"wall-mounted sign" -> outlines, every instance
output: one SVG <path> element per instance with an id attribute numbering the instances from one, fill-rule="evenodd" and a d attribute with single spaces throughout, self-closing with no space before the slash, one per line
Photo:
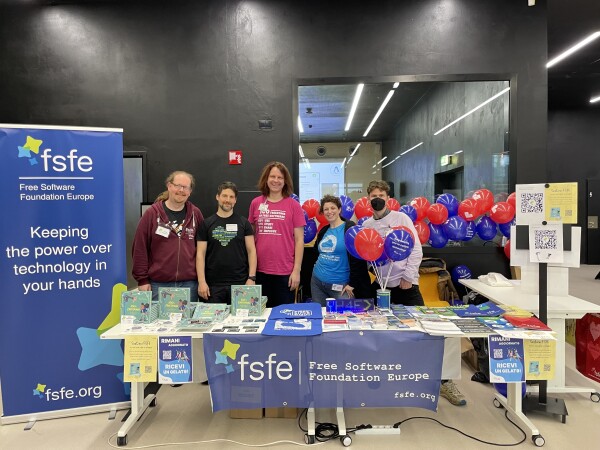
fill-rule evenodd
<path id="1" fill-rule="evenodd" d="M 240 150 L 230 150 L 229 153 L 229 164 L 232 165 L 241 165 L 242 163 L 242 151 Z"/>

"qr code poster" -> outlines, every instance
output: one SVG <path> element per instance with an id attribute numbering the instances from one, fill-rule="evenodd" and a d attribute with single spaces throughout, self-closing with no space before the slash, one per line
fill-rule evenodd
<path id="1" fill-rule="evenodd" d="M 562 224 L 551 224 L 547 225 L 529 225 L 529 238 L 530 262 L 535 263 L 563 263 L 564 259 L 563 248 L 563 231 Z"/>
<path id="2" fill-rule="evenodd" d="M 545 221 L 545 184 L 523 184 L 516 186 L 516 221 L 517 225 L 538 225 Z"/>

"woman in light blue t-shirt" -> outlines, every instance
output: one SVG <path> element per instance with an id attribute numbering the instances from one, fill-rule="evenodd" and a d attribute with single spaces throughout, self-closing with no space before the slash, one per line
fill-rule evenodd
<path id="1" fill-rule="evenodd" d="M 345 231 L 355 223 L 340 218 L 341 206 L 340 198 L 330 195 L 325 195 L 320 203 L 320 213 L 324 215 L 328 223 L 318 234 L 315 245 L 318 251 L 319 255 L 314 267 L 311 282 L 311 293 L 312 301 L 320 303 L 325 306 L 326 298 L 355 297 L 355 289 L 359 283 L 362 287 L 368 279 L 367 267 L 364 261 L 358 260 L 350 255 L 347 251 L 344 240 Z"/>

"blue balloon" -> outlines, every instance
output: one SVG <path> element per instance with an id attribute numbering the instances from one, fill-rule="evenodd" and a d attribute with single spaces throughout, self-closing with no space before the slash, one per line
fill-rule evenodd
<path id="1" fill-rule="evenodd" d="M 353 216 L 354 212 L 354 204 L 352 200 L 348 197 L 345 195 L 340 195 L 341 206 L 341 210 L 340 214 L 344 219 L 348 220 Z"/>
<path id="2" fill-rule="evenodd" d="M 472 221 L 466 221 L 467 225 L 467 230 L 466 235 L 463 239 L 463 241 L 468 241 L 472 239 L 476 234 L 476 224 Z"/>
<path id="3" fill-rule="evenodd" d="M 293 193 L 289 196 L 298 202 L 300 203 L 300 200 L 298 196 L 294 193 Z"/>
<path id="4" fill-rule="evenodd" d="M 430 223 L 428 224 L 430 231 L 430 235 L 428 241 L 431 246 L 435 248 L 440 248 L 444 247 L 447 243 L 448 239 L 444 233 L 442 225 L 438 225 Z"/>
<path id="5" fill-rule="evenodd" d="M 400 206 L 400 212 L 402 212 L 409 216 L 414 223 L 417 219 L 417 215 L 418 216 L 416 209 L 412 206 L 407 204 Z"/>
<path id="6" fill-rule="evenodd" d="M 363 226 L 364 222 L 370 218 L 371 218 L 370 216 L 367 216 L 363 217 L 357 221 L 357 225 L 361 227 Z"/>
<path id="7" fill-rule="evenodd" d="M 355 238 L 357 233 L 363 229 L 359 225 L 354 225 L 347 230 L 344 237 L 344 240 L 347 251 L 354 257 L 359 259 L 363 259 L 356 250 L 355 245 Z"/>
<path id="8" fill-rule="evenodd" d="M 467 222 L 460 216 L 455 215 L 450 217 L 446 220 L 442 226 L 445 234 L 449 239 L 457 241 L 462 240 L 466 237 L 467 233 Z"/>
<path id="9" fill-rule="evenodd" d="M 510 239 L 510 233 L 511 227 L 512 225 L 516 225 L 516 218 L 512 218 L 514 219 L 510 222 L 509 222 L 502 224 L 498 224 L 498 227 L 501 233 L 506 237 Z"/>
<path id="10" fill-rule="evenodd" d="M 317 228 L 318 228 L 316 223 L 315 220 L 307 220 L 307 224 L 304 228 L 304 243 L 307 244 L 313 241 L 317 233 Z"/>
<path id="11" fill-rule="evenodd" d="M 454 267 L 451 271 L 451 277 L 454 283 L 458 283 L 459 278 L 460 279 L 471 279 L 472 275 L 471 271 L 467 266 L 463 265 L 459 265 Z"/>
<path id="12" fill-rule="evenodd" d="M 414 240 L 410 233 L 402 229 L 391 231 L 386 237 L 384 243 L 384 252 L 392 261 L 401 261 L 407 258 L 410 254 L 414 247 Z"/>
<path id="13" fill-rule="evenodd" d="M 492 219 L 487 216 L 482 216 L 479 220 L 476 227 L 477 229 L 477 233 L 481 239 L 487 241 L 492 240 L 496 236 L 497 232 L 497 228 L 496 224 Z"/>
<path id="14" fill-rule="evenodd" d="M 459 202 L 457 198 L 453 195 L 448 193 L 445 193 L 438 196 L 435 203 L 439 203 L 443 205 L 447 208 L 449 217 L 457 215 L 458 211 Z"/>

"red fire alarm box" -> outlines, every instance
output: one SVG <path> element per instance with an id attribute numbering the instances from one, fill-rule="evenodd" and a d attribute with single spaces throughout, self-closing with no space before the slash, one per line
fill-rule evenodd
<path id="1" fill-rule="evenodd" d="M 241 165 L 242 163 L 242 151 L 240 150 L 230 150 L 229 153 L 229 164 L 232 165 Z"/>

